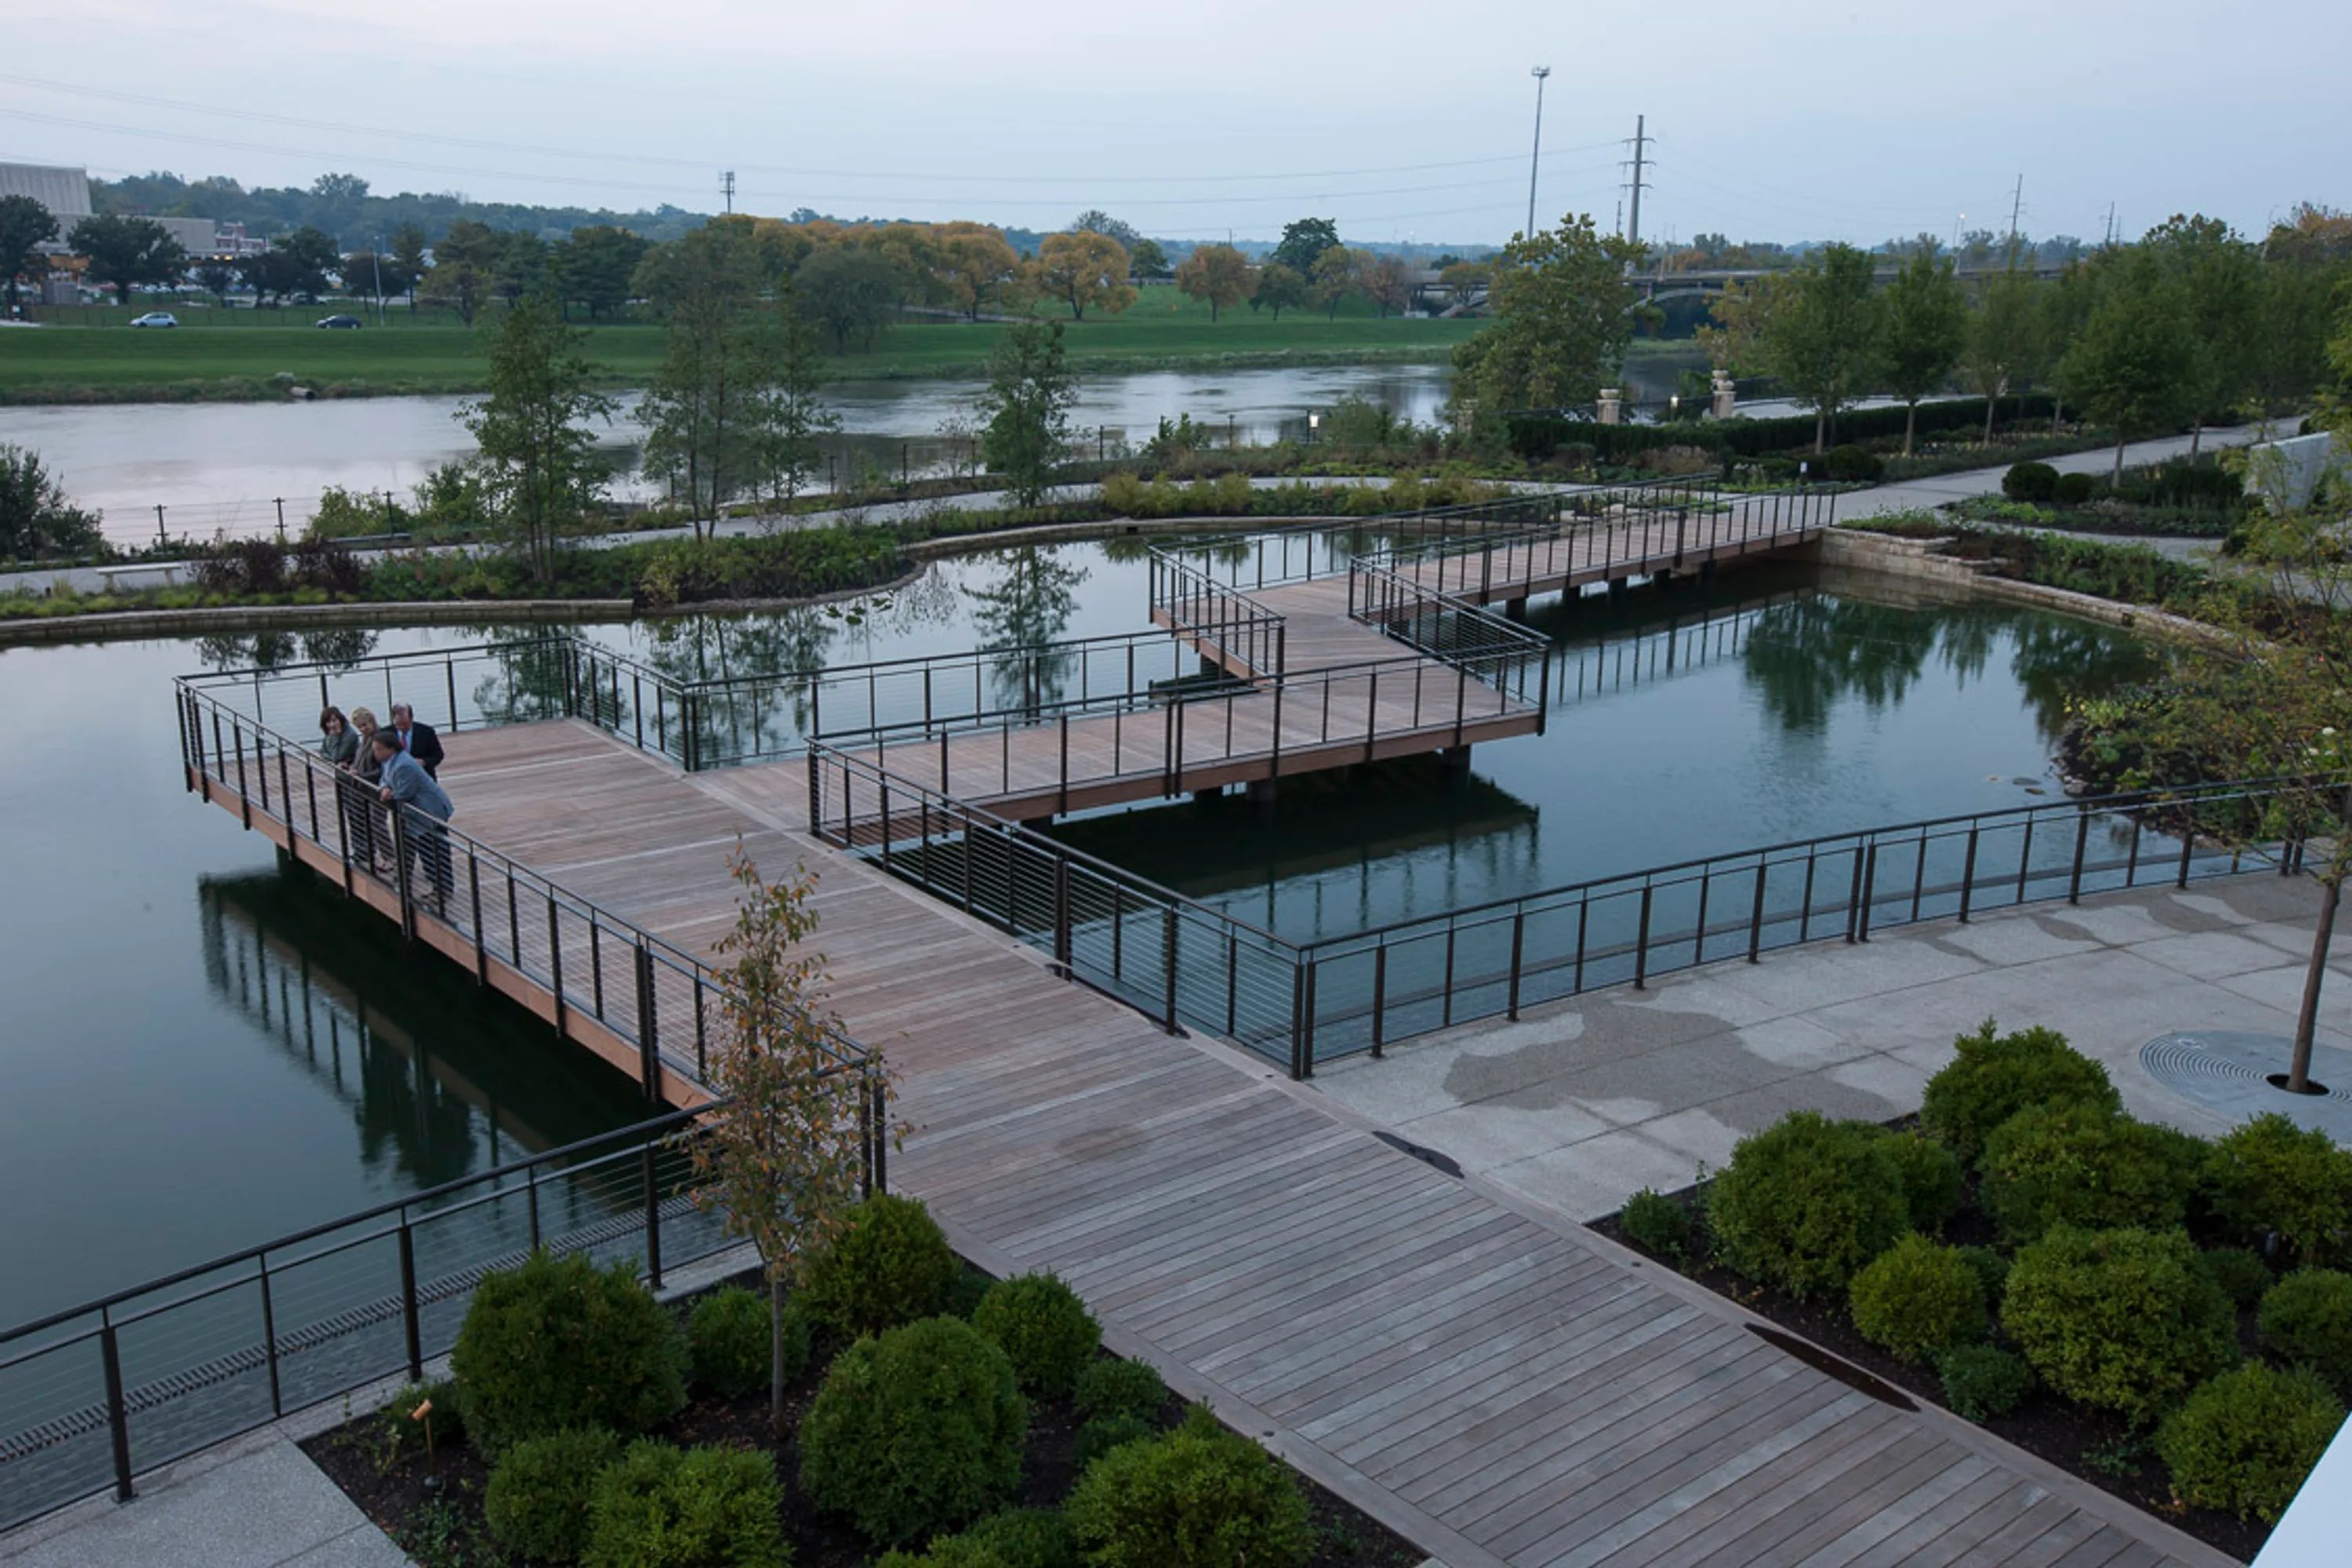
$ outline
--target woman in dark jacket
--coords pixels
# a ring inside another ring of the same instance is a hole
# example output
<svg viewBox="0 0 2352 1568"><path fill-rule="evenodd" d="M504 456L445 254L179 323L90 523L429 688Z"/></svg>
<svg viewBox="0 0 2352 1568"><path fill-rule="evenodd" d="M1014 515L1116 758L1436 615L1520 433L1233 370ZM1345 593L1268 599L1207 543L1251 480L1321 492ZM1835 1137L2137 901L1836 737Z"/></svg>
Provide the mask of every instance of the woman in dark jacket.
<svg viewBox="0 0 2352 1568"><path fill-rule="evenodd" d="M339 768L349 768L356 757L358 747L357 736L341 709L329 705L322 710L319 722L321 738L320 744L320 753L329 763Z"/></svg>
<svg viewBox="0 0 2352 1568"><path fill-rule="evenodd" d="M380 786L380 769L370 742L378 727L373 711L363 707L353 709L349 719L356 753L347 766L350 786L342 793L349 860L358 868L373 871L380 862L380 847L389 850L388 827L376 795Z"/></svg>

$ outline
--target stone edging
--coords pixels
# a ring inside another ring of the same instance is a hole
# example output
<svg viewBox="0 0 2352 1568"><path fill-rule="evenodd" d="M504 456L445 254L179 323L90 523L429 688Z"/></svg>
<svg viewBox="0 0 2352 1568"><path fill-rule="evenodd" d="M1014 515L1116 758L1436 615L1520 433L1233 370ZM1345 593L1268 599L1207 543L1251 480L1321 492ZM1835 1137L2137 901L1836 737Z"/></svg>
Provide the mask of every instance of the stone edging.
<svg viewBox="0 0 2352 1568"><path fill-rule="evenodd" d="M1916 540L1834 527L1822 532L1820 556L1823 563L1881 574L1937 582L1961 587L1980 596L2055 611L2140 632L2199 642L2230 641L2231 633L2160 607L2120 602L2078 592L1994 575L1988 563L1963 561L1942 554L1948 539Z"/></svg>

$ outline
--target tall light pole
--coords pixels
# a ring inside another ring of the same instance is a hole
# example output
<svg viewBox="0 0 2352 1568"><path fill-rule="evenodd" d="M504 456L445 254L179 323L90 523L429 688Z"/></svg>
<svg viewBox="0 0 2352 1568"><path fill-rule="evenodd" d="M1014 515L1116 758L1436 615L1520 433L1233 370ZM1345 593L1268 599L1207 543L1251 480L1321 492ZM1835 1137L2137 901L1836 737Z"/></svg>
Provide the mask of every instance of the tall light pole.
<svg viewBox="0 0 2352 1568"><path fill-rule="evenodd" d="M1529 204L1526 235L1531 240L1536 232L1537 189L1539 163L1542 107L1545 80L1550 73L1550 67L1541 65L1531 68L1531 74L1538 83L1534 141L1531 155Z"/></svg>

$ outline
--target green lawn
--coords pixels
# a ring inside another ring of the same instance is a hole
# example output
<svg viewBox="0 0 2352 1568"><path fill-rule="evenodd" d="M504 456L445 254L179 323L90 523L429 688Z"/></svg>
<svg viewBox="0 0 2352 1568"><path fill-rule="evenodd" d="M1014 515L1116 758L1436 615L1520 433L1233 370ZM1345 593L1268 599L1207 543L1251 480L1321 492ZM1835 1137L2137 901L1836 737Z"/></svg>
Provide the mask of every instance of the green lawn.
<svg viewBox="0 0 2352 1568"><path fill-rule="evenodd" d="M271 378L282 372L332 395L478 391L484 369L476 337L446 314L392 311L387 324L352 331L316 331L316 317L362 307L340 304L266 312L141 303L127 310L110 307L59 310L39 329L0 329L0 403L257 397L272 395ZM1158 369L1201 363L1233 365L1363 362L1439 362L1482 323L1469 321L1377 319L1367 310L1342 310L1337 320L1292 310L1278 322L1240 306L1212 323L1207 309L1167 289L1152 289L1125 315L1068 323L1072 358L1097 371ZM834 362L840 376L889 378L972 374L983 368L1000 325L929 321L899 324L879 336L871 353L852 353ZM590 327L589 352L618 386L643 383L662 352L659 328L634 323ZM154 307L172 309L184 324L175 331L130 329L127 319Z"/></svg>

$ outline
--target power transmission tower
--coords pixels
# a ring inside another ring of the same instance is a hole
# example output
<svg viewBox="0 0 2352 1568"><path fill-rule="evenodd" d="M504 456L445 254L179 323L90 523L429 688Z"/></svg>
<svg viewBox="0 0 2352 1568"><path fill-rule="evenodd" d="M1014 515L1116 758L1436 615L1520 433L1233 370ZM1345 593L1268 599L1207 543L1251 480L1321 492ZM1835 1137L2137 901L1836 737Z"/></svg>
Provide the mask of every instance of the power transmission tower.
<svg viewBox="0 0 2352 1568"><path fill-rule="evenodd" d="M1645 116L1637 115L1637 126L1632 168L1630 218L1626 236L1630 243L1639 246L1641 197L1645 183L1643 176L1645 148Z"/></svg>
<svg viewBox="0 0 2352 1568"><path fill-rule="evenodd" d="M2106 221L2103 242L2104 247L2112 247L2116 242L2116 205L2111 201Z"/></svg>
<svg viewBox="0 0 2352 1568"><path fill-rule="evenodd" d="M2016 262L2019 239L2019 221L2021 205L2022 172L2017 177L2013 194L2011 217L2009 228L2007 248L2007 266L2013 269Z"/></svg>
<svg viewBox="0 0 2352 1568"><path fill-rule="evenodd" d="M731 216L736 184L736 176L734 172L730 170L722 174L722 185L725 201L725 211Z"/></svg>

